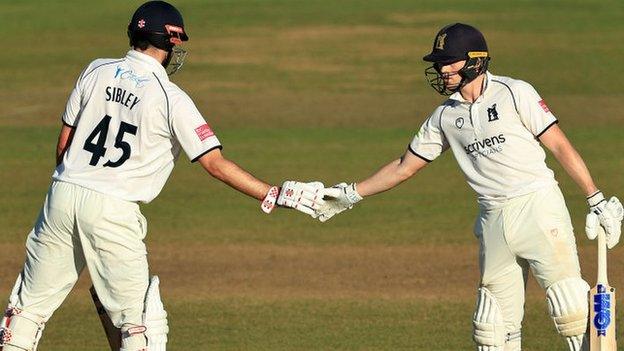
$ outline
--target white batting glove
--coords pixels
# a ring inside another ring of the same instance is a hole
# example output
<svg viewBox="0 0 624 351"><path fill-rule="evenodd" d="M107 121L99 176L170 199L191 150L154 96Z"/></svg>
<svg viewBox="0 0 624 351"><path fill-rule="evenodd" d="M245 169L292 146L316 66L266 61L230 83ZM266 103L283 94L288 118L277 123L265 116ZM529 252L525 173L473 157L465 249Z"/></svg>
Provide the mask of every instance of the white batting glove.
<svg viewBox="0 0 624 351"><path fill-rule="evenodd" d="M276 187L272 187L263 201L261 207L265 213L270 213L276 205L286 207L293 208L309 215L316 219L318 215L316 212L324 203L323 196L324 185L320 182L315 182L305 183L294 181L285 181L281 188Z"/></svg>
<svg viewBox="0 0 624 351"><path fill-rule="evenodd" d="M624 208L617 197L612 197L607 201L601 191L598 191L587 198L587 200L590 210L586 218L586 234L590 240L594 240L598 234L601 226L604 230L606 235L607 246L610 250L620 241L622 221L624 218Z"/></svg>
<svg viewBox="0 0 624 351"><path fill-rule="evenodd" d="M330 188L324 189L325 201L317 211L318 218L321 222L325 222L334 216L348 209L351 209L355 204L363 199L361 195L357 192L355 183L349 184L343 183L339 183Z"/></svg>

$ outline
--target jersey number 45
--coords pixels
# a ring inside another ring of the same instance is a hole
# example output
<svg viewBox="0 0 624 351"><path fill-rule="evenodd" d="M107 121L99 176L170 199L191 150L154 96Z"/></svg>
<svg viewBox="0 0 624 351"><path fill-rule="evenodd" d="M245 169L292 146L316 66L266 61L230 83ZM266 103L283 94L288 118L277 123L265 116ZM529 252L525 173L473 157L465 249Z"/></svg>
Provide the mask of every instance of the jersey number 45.
<svg viewBox="0 0 624 351"><path fill-rule="evenodd" d="M92 153L92 154L89 164L92 166L96 166L101 158L106 154L106 148L104 145L106 141L112 116L105 115L101 121L97 125L85 141L83 148L85 150ZM122 150L122 155L115 161L108 160L102 165L105 167L119 167L126 161L129 159L131 152L131 147L129 143L123 140L125 133L136 135L137 130L136 126L125 122L121 122L118 133L115 138L115 142L114 147Z"/></svg>

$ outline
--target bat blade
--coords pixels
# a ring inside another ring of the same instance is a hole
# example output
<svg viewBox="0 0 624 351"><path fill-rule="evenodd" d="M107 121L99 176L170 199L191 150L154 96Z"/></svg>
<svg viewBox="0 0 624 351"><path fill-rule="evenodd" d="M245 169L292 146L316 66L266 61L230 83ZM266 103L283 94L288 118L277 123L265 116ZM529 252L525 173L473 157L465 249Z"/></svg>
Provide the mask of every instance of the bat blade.
<svg viewBox="0 0 624 351"><path fill-rule="evenodd" d="M615 288L611 287L607 284L599 283L591 289L589 293L589 307L590 311L589 328L590 351L617 351L616 334L616 309Z"/></svg>
<svg viewBox="0 0 624 351"><path fill-rule="evenodd" d="M109 316L98 297L94 287L92 285L90 289L91 296L95 306L102 325L104 329L110 347L112 351L116 351L120 349L122 345L121 340L121 333L120 329L115 327L112 322Z"/></svg>

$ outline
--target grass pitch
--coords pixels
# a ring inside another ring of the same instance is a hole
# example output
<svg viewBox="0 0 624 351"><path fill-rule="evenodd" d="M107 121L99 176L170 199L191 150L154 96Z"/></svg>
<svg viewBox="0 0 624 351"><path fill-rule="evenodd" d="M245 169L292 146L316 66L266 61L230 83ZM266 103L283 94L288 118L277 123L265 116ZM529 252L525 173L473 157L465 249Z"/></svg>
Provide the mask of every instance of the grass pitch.
<svg viewBox="0 0 624 351"><path fill-rule="evenodd" d="M435 32L448 22L472 23L485 33L493 57L491 71L526 80L535 85L587 162L599 187L607 194L622 195L624 166L621 109L623 68L621 64L624 6L620 1L470 1L344 0L338 1L260 0L176 1L184 17L190 37L188 62L173 80L189 93L224 144L224 154L265 180L275 183L288 179L321 180L327 184L359 180L402 153L423 120L442 99L424 82L422 56L428 52ZM472 222L477 211L474 198L450 155L444 155L412 180L387 193L372 198L323 225L291 211L278 211L269 217L260 213L257 202L237 194L182 158L160 197L142 208L149 221L148 245L152 271L160 276L171 328L169 350L471 350L471 317L478 274ZM116 1L87 4L82 1L25 1L0 4L0 14L9 48L0 69L0 200L0 226L3 230L0 260L0 295L6 296L23 262L23 244L49 185L60 115L78 73L95 57L122 57L127 49L125 30L132 12L142 1ZM88 296L86 275L47 325L41 350L104 350L107 346ZM547 314L543 293L530 280L522 340L526 350L566 350ZM595 247L582 234L585 200L561 168L550 160L561 184L575 223L584 275L592 284L595 276ZM610 251L610 283L618 289L624 282L624 248Z"/></svg>

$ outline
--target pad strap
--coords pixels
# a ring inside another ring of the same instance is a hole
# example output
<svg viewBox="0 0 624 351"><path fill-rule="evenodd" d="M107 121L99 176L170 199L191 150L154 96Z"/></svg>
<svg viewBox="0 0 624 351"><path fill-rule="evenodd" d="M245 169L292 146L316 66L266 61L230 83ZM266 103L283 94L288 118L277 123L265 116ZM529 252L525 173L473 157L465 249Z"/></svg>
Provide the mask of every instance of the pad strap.
<svg viewBox="0 0 624 351"><path fill-rule="evenodd" d="M3 319L3 324L1 329L0 342L0 346L14 346L26 350L36 350L38 342L41 336L45 323L45 319L38 315L14 308L9 311L5 312L5 316Z"/></svg>
<svg viewBox="0 0 624 351"><path fill-rule="evenodd" d="M13 332L10 330L8 328L12 316L20 311L14 308L17 303L18 298L18 294L20 290L22 281L22 276L23 275L19 274L9 296L9 303L0 322L0 346L4 346L5 342L13 338Z"/></svg>
<svg viewBox="0 0 624 351"><path fill-rule="evenodd" d="M123 325L121 329L121 336L122 346L119 351L147 351L146 330L146 326L139 326L135 325L131 326L127 326Z"/></svg>

